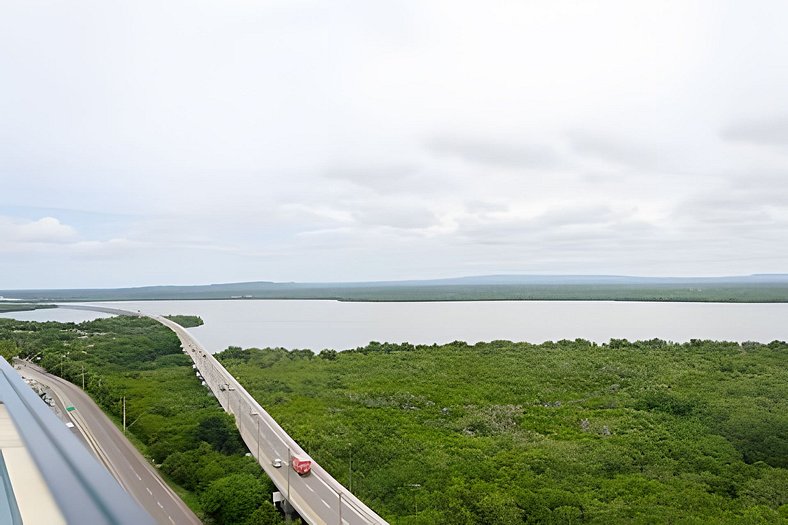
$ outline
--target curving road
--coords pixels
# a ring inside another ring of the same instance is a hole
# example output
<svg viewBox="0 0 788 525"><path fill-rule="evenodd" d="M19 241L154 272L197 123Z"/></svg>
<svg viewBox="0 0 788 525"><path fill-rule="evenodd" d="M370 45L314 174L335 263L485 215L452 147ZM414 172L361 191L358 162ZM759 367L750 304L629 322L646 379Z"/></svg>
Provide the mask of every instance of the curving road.
<svg viewBox="0 0 788 525"><path fill-rule="evenodd" d="M48 387L64 409L73 405L75 410L63 412L79 431L91 450L105 466L122 487L161 525L200 525L201 521L197 517L161 478L157 472L86 393L71 383L51 374L31 363L20 361L21 365L17 371L24 377L32 379Z"/></svg>
<svg viewBox="0 0 788 525"><path fill-rule="evenodd" d="M324 470L299 446L216 359L202 347L188 331L176 323L160 316L149 316L175 331L181 341L184 351L192 358L207 384L227 412L235 416L236 424L245 443L282 494L304 520L313 525L331 524L344 525L375 525L387 523ZM312 461L311 474L301 477L288 465L292 457ZM284 464L280 469L273 466L274 459L280 459Z"/></svg>
<svg viewBox="0 0 788 525"><path fill-rule="evenodd" d="M233 415L242 438L252 454L274 483L281 494L306 522L313 525L387 525L386 521L367 506L314 461L278 424L216 359L200 345L186 329L165 317L113 308L97 306L62 304L58 307L98 311L120 315L147 316L172 329L180 339L184 352L191 357L201 375L225 411ZM292 457L312 462L311 473L301 477L289 465ZM275 460L281 460L282 466L277 468L273 465Z"/></svg>

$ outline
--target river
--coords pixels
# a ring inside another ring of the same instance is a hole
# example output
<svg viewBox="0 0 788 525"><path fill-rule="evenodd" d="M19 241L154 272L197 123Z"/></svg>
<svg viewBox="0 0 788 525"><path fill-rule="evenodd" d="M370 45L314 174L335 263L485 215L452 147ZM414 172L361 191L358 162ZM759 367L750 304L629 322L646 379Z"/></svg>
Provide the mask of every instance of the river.
<svg viewBox="0 0 788 525"><path fill-rule="evenodd" d="M200 300L196 301L159 301L98 303L104 305L158 314L189 314L202 316L206 325L189 330L211 352L220 351L228 346L306 348L316 351L326 348L341 350L366 345L369 341L408 342L416 344L445 343L460 339L470 343L500 339L536 343L551 340L582 338L605 343L611 338L625 338L631 340L658 338L682 342L693 338L704 339L765 342L788 339L788 304L749 304L545 301L381 303L289 300ZM0 314L1 317L43 321L50 320L79 322L107 315L98 313L63 309Z"/></svg>

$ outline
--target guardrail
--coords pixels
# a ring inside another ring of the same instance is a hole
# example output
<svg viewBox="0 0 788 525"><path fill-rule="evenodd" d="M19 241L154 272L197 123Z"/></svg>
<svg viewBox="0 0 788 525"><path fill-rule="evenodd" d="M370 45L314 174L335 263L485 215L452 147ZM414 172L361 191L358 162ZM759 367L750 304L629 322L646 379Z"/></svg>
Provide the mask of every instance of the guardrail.
<svg viewBox="0 0 788 525"><path fill-rule="evenodd" d="M21 437L66 520L70 524L121 525L132 525L154 524L154 520L133 500L75 437L22 380L19 375L4 359L0 358L0 401L5 405Z"/></svg>
<svg viewBox="0 0 788 525"><path fill-rule="evenodd" d="M174 331L181 341L185 353L190 356L207 385L216 397L223 409L234 416L241 436L250 451L287 501L305 521L312 525L388 525L386 521L367 506L314 461L216 359L213 355L206 351L186 329L174 322L163 317L109 307L96 307L84 305L61 305L61 307L97 311L114 314L150 317ZM292 457L312 461L311 473L303 477L298 475L291 466ZM276 459L281 461L281 467L273 466Z"/></svg>

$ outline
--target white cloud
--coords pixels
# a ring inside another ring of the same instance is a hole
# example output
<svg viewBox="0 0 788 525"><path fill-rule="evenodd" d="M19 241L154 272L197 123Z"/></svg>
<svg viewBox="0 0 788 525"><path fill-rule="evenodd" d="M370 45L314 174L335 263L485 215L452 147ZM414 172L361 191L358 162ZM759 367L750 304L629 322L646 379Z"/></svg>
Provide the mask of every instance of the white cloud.
<svg viewBox="0 0 788 525"><path fill-rule="evenodd" d="M34 244L60 244L72 242L77 238L77 233L71 226L63 224L57 219L52 217L44 217L34 221L20 221L7 217L0 217L0 246L7 245Z"/></svg>

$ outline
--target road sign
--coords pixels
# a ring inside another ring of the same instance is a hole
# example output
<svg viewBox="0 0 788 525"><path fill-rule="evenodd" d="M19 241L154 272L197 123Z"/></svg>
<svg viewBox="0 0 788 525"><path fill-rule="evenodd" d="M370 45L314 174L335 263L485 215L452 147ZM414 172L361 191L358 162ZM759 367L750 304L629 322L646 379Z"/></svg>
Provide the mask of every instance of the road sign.
<svg viewBox="0 0 788 525"><path fill-rule="evenodd" d="M70 412L75 410L75 407L73 406L69 406L65 408L67 409L66 410Z"/></svg>

